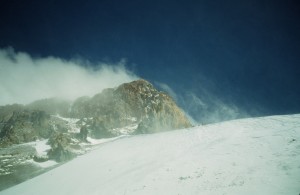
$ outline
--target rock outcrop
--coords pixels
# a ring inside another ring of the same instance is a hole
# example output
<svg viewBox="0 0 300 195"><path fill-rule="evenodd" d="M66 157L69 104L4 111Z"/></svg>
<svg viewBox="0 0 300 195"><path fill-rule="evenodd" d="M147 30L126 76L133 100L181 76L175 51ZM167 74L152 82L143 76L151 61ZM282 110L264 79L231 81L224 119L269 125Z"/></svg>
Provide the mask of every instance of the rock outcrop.
<svg viewBox="0 0 300 195"><path fill-rule="evenodd" d="M50 138L48 142L51 147L51 148L48 153L49 159L53 159L59 162L67 161L72 159L77 155L76 150L80 150L80 145L79 147L78 142L73 139L72 138L69 134L61 133L54 133Z"/></svg>
<svg viewBox="0 0 300 195"><path fill-rule="evenodd" d="M92 97L81 97L72 102L67 101L54 98L39 100L28 105L13 105L0 107L0 145L3 147L15 144L19 144L44 139L48 139L52 149L48 153L48 158L60 161L64 161L74 157L77 149L80 150L80 143L84 142L87 143L88 136L96 139L113 137L124 134L134 134L151 133L189 127L192 126L183 111L179 108L170 96L163 92L157 90L148 81L142 80L138 80L130 83L123 84L116 88L106 89ZM43 161L44 159L36 159Z"/></svg>
<svg viewBox="0 0 300 195"><path fill-rule="evenodd" d="M34 141L40 138L47 138L50 136L53 129L50 123L50 115L43 111L27 110L22 110L20 111L14 111L9 120L6 121L0 133L1 143L7 145L24 143Z"/></svg>
<svg viewBox="0 0 300 195"><path fill-rule="evenodd" d="M24 106L19 104L12 104L14 105L0 106L0 135L3 128L8 121L12 116L14 112L20 111L24 110Z"/></svg>
<svg viewBox="0 0 300 195"><path fill-rule="evenodd" d="M93 119L88 120L88 127L93 134L104 137L114 136L120 133L112 130L136 124L138 128L137 128L131 133L150 133L174 129L185 128L191 126L190 122L186 117L181 109L176 104L169 95L166 94L155 89L152 84L144 80L139 80L127 83L121 85L115 89L107 89L91 98L85 97L76 100L70 110L70 116L74 118L81 118L85 117Z"/></svg>

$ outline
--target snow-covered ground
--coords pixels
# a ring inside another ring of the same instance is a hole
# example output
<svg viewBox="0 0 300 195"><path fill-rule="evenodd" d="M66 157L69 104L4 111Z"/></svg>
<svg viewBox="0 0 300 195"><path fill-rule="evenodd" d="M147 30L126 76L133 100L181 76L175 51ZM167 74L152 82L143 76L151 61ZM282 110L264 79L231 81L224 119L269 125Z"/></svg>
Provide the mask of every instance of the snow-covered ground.
<svg viewBox="0 0 300 195"><path fill-rule="evenodd" d="M48 140L48 139L43 140L34 142L27 143L30 144L35 147L38 156L46 156L49 149L50 151L51 147L51 146L47 144Z"/></svg>
<svg viewBox="0 0 300 195"><path fill-rule="evenodd" d="M46 140L41 140L33 142L32 142L26 144L31 145L36 149L36 156L43 157L43 156L45 157L47 156L47 152L51 149L51 146L47 144L48 140L49 139L44 139ZM58 164L56 161L50 160L49 160L45 162L36 162L32 159L26 161L29 163L30 163L34 164L43 168L51 167Z"/></svg>
<svg viewBox="0 0 300 195"><path fill-rule="evenodd" d="M285 194L298 195L300 191L300 115L289 115L285 116L276 116L238 120L180 130L149 135L143 135L127 137L103 144L98 148L44 174L1 192L1 194L73 194L102 194L109 195L114 194L118 195L147 194L163 195L186 194L190 195L209 194L260 194L281 195Z"/></svg>

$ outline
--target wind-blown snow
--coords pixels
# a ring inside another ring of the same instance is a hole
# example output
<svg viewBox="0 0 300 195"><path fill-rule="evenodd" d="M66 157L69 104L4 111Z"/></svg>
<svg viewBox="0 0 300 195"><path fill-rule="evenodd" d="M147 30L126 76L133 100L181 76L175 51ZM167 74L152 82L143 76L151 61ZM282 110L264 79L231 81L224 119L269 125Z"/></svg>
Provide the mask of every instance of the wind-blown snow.
<svg viewBox="0 0 300 195"><path fill-rule="evenodd" d="M94 139L90 137L87 137L87 141L90 143L86 144L84 145L97 145L102 144L104 143L113 141L118 139L124 136L119 136L117 137L108 138L100 139Z"/></svg>
<svg viewBox="0 0 300 195"><path fill-rule="evenodd" d="M2 194L101 194L107 195L114 194L130 195L135 194L172 194L252 194L270 194L274 195L291 194L300 194L300 115L288 115L238 120L174 131L155 134L126 137L105 144L93 151L46 173L2 192Z"/></svg>
<svg viewBox="0 0 300 195"><path fill-rule="evenodd" d="M56 161L50 160L43 162L37 162L32 159L31 159L26 162L28 162L40 167L45 168L51 167L58 164Z"/></svg>

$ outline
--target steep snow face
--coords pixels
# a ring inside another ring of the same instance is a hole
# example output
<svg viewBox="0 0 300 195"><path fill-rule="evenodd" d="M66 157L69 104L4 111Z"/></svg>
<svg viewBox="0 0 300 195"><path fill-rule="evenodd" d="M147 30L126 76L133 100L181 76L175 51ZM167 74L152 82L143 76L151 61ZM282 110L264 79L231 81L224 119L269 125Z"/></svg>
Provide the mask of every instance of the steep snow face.
<svg viewBox="0 0 300 195"><path fill-rule="evenodd" d="M1 194L112 194L214 194L281 194L300 194L300 115L288 115L238 120L174 131L155 134L127 137L105 144L85 155L79 157L72 161L28 181L1 192Z"/></svg>

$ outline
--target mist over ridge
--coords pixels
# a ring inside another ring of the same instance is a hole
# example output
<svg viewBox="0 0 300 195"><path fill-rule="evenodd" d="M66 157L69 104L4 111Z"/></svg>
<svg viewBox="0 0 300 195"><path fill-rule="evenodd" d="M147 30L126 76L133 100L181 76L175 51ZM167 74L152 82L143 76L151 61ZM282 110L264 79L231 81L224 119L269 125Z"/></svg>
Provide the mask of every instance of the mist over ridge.
<svg viewBox="0 0 300 195"><path fill-rule="evenodd" d="M0 49L0 105L12 104L16 103L21 104L29 104L38 100L53 98L58 98L64 101L73 101L80 97L86 96L91 97L99 93L104 89L113 88L125 83L140 79L140 77L135 72L128 70L126 61L121 59L118 63L92 63L85 59L73 59L67 60L62 58L50 56L46 57L34 57L25 52L16 52L12 47ZM211 92L210 86L205 83L209 82L214 83L203 75L203 85L197 86L201 93L196 93L190 89L179 89L174 88L175 81L168 83L164 83L158 80L150 80L154 85L163 91L167 92L183 110L193 124L201 124L211 123L239 118L247 117L251 116L244 110L233 104L229 104L223 101L222 98ZM165 77L162 72L161 77Z"/></svg>
<svg viewBox="0 0 300 195"><path fill-rule="evenodd" d="M24 52L16 52L11 48L0 49L0 92L1 96L0 101L0 105L18 103L27 104L39 99L58 97L73 100L81 96L91 96L102 91L103 89L115 87L123 83L132 81L138 78L135 74L128 70L124 61L114 64L101 63L92 65L78 60L66 60L51 56L43 58L35 58Z"/></svg>

